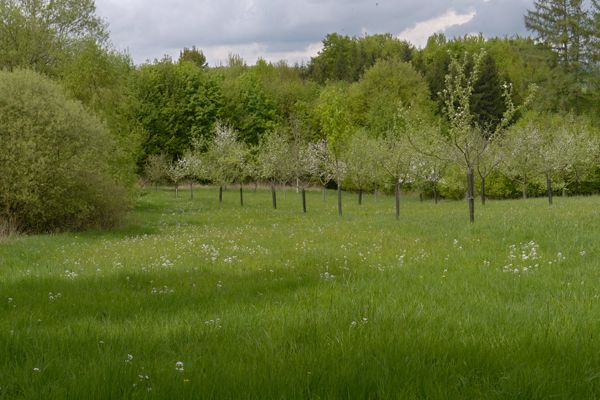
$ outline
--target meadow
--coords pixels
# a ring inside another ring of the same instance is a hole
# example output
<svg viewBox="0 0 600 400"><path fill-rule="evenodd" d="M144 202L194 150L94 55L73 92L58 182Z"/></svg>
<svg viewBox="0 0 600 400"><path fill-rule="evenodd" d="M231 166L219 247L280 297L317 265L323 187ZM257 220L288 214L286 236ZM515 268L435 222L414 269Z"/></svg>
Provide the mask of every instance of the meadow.
<svg viewBox="0 0 600 400"><path fill-rule="evenodd" d="M270 191L247 191L242 209L235 190L225 191L223 204L218 204L218 188L197 189L193 201L183 189L178 199L167 188L141 196L124 227L117 230L5 238L0 241L0 399L190 399L194 398L269 399L397 398L402 399L591 399L600 397L600 197L557 198L551 208L545 199L493 201L477 209L477 223L469 225L466 203L446 201L436 204L410 196L403 197L400 221L394 219L394 198L367 195L359 208L354 194L344 193L344 218L338 218L334 191L324 200L319 192L308 192L308 214L302 214L299 195L292 190L278 196L278 210L272 210Z"/></svg>

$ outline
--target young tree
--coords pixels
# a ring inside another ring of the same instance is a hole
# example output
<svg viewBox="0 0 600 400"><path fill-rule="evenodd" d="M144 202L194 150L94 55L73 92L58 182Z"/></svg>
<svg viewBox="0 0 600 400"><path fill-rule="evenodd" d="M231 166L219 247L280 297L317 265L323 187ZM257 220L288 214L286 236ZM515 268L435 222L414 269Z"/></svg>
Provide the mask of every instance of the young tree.
<svg viewBox="0 0 600 400"><path fill-rule="evenodd" d="M179 184L188 174L188 168L182 158L181 160L177 160L170 163L167 167L166 174L170 181L174 184L175 188L175 197L178 197L179 188Z"/></svg>
<svg viewBox="0 0 600 400"><path fill-rule="evenodd" d="M237 133L231 128L218 123L215 130L215 136L213 140L209 145L205 155L205 159L210 168L212 182L219 184L219 202L222 203L223 189L225 185L237 182L240 186L240 203L243 207L243 181L247 175L245 165L248 155L248 150L246 145L237 139Z"/></svg>
<svg viewBox="0 0 600 400"><path fill-rule="evenodd" d="M527 199L529 184L533 176L537 174L541 167L541 162L539 150L542 146L543 134L538 123L533 115L529 114L521 121L509 129L503 139L502 146L506 154L503 160L502 168L504 173L510 178L522 184L523 199Z"/></svg>
<svg viewBox="0 0 600 400"><path fill-rule="evenodd" d="M377 141L369 137L365 130L359 130L351 139L343 157L347 167L347 176L350 181L358 190L358 204L362 206L363 193L364 189L374 182L377 174L377 162L376 155L378 150Z"/></svg>
<svg viewBox="0 0 600 400"><path fill-rule="evenodd" d="M286 176L289 176L290 164L289 144L286 136L281 131L272 131L263 138L260 144L258 152L258 175L262 178L270 182L272 198L272 207L277 210L276 182L284 180Z"/></svg>
<svg viewBox="0 0 600 400"><path fill-rule="evenodd" d="M338 213L341 218L343 213L342 208L342 183L346 173L346 166L342 159L342 155L348 143L349 138L354 130L350 106L348 102L346 86L338 84L333 84L324 88L321 94L317 110L320 119L322 131L327 139L327 143L331 156L333 169L337 186L338 202Z"/></svg>
<svg viewBox="0 0 600 400"><path fill-rule="evenodd" d="M477 159L476 168L477 172L480 178L480 188L481 204L485 206L486 200L486 179L495 171L499 168L503 160L504 154L500 144L501 138L497 138L499 139L490 143L488 150L480 155L478 161Z"/></svg>
<svg viewBox="0 0 600 400"><path fill-rule="evenodd" d="M166 177L166 173L168 168L168 164L164 155L165 154L155 154L149 156L146 161L144 168L144 173L149 182L155 186L155 191L158 191L158 186L161 181Z"/></svg>
<svg viewBox="0 0 600 400"><path fill-rule="evenodd" d="M335 176L335 166L328 149L328 145L326 140L322 140L317 142L309 143L304 153L308 174L319 182L322 187L323 193L323 200L325 200L326 192L326 186Z"/></svg>
<svg viewBox="0 0 600 400"><path fill-rule="evenodd" d="M486 52L482 51L478 54L471 56L466 52L461 62L456 57L451 61L449 73L446 77L446 84L442 96L444 103L444 115L448 121L447 130L440 136L447 145L447 155L443 156L462 167L465 171L467 179L467 197L470 222L474 223L475 219L474 182L474 174L478 163L489 149L489 145L498 138L507 127L518 110L511 101L512 87L505 84L503 95L506 102L506 110L502 118L493 131L488 131L486 127L479 125L471 108L475 82L479 80L480 68Z"/></svg>
<svg viewBox="0 0 600 400"><path fill-rule="evenodd" d="M400 201L401 191L404 184L414 181L421 161L421 156L417 154L410 141L410 135L419 129L417 120L411 110L404 107L400 107L394 129L389 130L384 137L379 140L379 163L381 167L394 182L395 186L395 211L396 219L400 218Z"/></svg>

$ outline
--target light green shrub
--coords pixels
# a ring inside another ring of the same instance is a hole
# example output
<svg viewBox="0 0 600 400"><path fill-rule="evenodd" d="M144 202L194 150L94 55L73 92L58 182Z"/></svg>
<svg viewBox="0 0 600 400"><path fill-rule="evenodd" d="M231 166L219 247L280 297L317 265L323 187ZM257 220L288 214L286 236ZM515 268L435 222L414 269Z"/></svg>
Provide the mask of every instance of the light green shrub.
<svg viewBox="0 0 600 400"><path fill-rule="evenodd" d="M128 201L127 191L121 187L111 173L111 163L115 150L111 137L104 125L96 118L88 113L80 103L68 99L59 85L34 72L22 70L13 72L0 72L0 221L7 221L26 232L43 232L80 229L87 227L102 227L114 224L127 207Z"/></svg>

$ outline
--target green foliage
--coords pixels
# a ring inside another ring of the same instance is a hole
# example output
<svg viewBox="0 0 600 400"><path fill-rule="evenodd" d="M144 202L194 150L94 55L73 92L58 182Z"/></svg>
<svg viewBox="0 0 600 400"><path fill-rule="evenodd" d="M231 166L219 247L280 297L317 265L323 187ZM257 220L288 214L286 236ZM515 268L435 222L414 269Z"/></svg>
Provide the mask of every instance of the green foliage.
<svg viewBox="0 0 600 400"><path fill-rule="evenodd" d="M130 58L123 54L103 48L93 39L80 40L72 46L67 60L60 71L60 82L70 95L84 104L87 109L93 112L107 126L116 144L114 158L119 161L113 164L115 174L120 175L121 179L131 183L135 182L136 163L140 157L141 143L143 136L143 129L135 118L135 110L136 104L130 89L130 82L135 72Z"/></svg>
<svg viewBox="0 0 600 400"><path fill-rule="evenodd" d="M214 78L198 67L190 63L175 64L169 59L164 59L155 63L142 66L133 82L132 89L137 101L136 118L147 133L143 145L143 157L152 154L165 153L170 159L176 159L182 156L191 146L195 139L207 139L212 137L215 123L220 113L222 99L219 84Z"/></svg>
<svg viewBox="0 0 600 400"><path fill-rule="evenodd" d="M410 61L414 50L411 44L400 40L389 34L384 34L359 37L352 37L331 33L323 41L323 49L316 57L312 58L307 74L314 80L323 83L329 80L337 81L342 80L349 82L355 82L359 80L363 73L379 60L397 59L406 62Z"/></svg>
<svg viewBox="0 0 600 400"><path fill-rule="evenodd" d="M426 83L420 74L415 70L411 64L395 60L380 60L371 68L367 70L361 80L353 86L353 118L362 123L373 136L381 137L394 128L397 112L399 105L411 106L412 111L424 115L432 115L434 107L429 98L429 91Z"/></svg>
<svg viewBox="0 0 600 400"><path fill-rule="evenodd" d="M202 51L193 46L191 49L186 47L180 53L178 63L189 62L200 68L204 68L208 67L207 61L205 56Z"/></svg>
<svg viewBox="0 0 600 400"><path fill-rule="evenodd" d="M104 22L95 15L95 5L94 0L1 0L0 5L0 69L30 68L43 73L55 73L63 63L70 47L82 39L89 39L102 43L108 39Z"/></svg>
<svg viewBox="0 0 600 400"><path fill-rule="evenodd" d="M341 83L330 83L321 92L319 101L315 111L318 116L323 134L327 141L330 150L335 160L340 159L350 137L354 131L353 118L350 104L347 93L348 89L348 85Z"/></svg>
<svg viewBox="0 0 600 400"><path fill-rule="evenodd" d="M215 134L213 139L209 144L207 151L203 154L202 159L207 167L211 181L222 186L233 183L242 183L247 176L247 164L249 157L249 150L247 145L238 139L237 132L232 128L218 122L215 127Z"/></svg>
<svg viewBox="0 0 600 400"><path fill-rule="evenodd" d="M13 222L21 230L29 232L43 232L68 229L78 229L90 226L106 226L115 223L127 204L126 192L111 173L114 159L114 143L107 129L99 120L88 113L80 103L68 99L61 88L36 73L27 71L0 72L0 219Z"/></svg>
<svg viewBox="0 0 600 400"><path fill-rule="evenodd" d="M224 104L222 112L222 120L237 131L240 139L245 143L251 145L258 145L262 136L277 127L280 121L280 115L278 115L275 103L264 88L262 83L254 71L248 70L235 77L223 80L223 92Z"/></svg>

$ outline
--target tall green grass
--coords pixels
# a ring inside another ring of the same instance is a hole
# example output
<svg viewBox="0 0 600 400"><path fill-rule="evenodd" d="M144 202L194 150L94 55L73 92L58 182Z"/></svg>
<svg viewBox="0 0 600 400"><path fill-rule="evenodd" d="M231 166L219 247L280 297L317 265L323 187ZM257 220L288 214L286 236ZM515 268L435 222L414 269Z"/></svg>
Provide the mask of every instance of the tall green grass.
<svg viewBox="0 0 600 400"><path fill-rule="evenodd" d="M471 227L463 202L423 203L411 197L403 198L401 220L395 221L393 198L367 196L361 208L352 194L344 194L345 217L338 219L334 194L324 200L319 192L308 193L308 214L302 215L299 195L291 190L279 194L277 210L272 210L269 191L246 192L244 209L239 206L237 191L227 191L220 206L216 189L200 189L192 201L182 191L178 200L170 190L142 196L126 227L116 231L11 238L0 242L0 399L181 399L204 398L255 399L334 398L471 399L600 398L600 198L558 198L552 208L543 200L490 202L477 210L478 222Z"/></svg>

